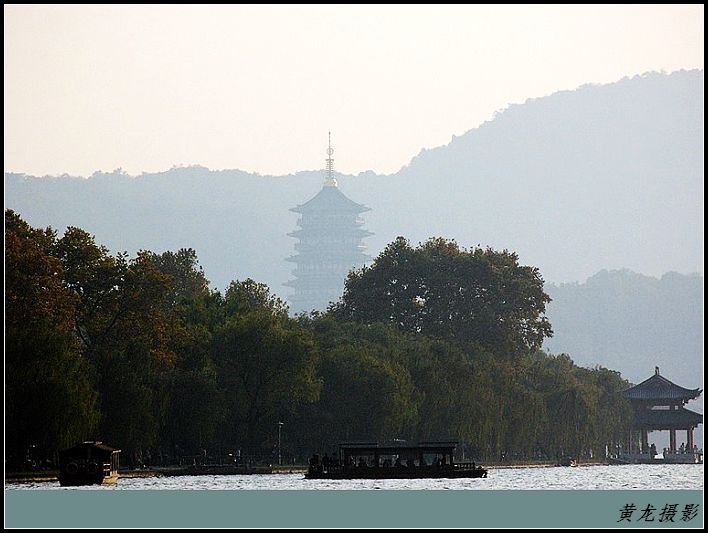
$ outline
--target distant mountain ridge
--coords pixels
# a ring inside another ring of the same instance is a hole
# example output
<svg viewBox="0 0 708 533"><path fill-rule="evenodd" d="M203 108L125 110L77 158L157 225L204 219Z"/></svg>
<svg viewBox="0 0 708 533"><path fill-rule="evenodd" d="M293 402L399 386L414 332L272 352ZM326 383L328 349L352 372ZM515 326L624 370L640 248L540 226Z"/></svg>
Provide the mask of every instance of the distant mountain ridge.
<svg viewBox="0 0 708 533"><path fill-rule="evenodd" d="M582 283L572 283L559 285L547 284L546 291L553 298L547 313L554 329L554 337L546 341L544 346L553 353L568 352L577 364L588 366L598 365L621 370L624 376L638 383L653 375L654 367L659 365L662 375L678 384L690 388L703 387L703 300L704 278L697 274L684 275L673 272L667 273L660 278L646 276L626 270L607 271L603 270Z"/></svg>
<svg viewBox="0 0 708 533"><path fill-rule="evenodd" d="M341 189L348 197L373 209L364 215L365 227L376 235L366 239L372 256L400 234L416 242L438 235L454 238L464 246L480 244L517 251L523 263L539 266L546 280L557 282L584 279L604 268L626 268L654 275L673 270L685 272L702 271L703 211L703 70L652 73L605 85L591 85L514 105L444 146L421 152L396 174L382 177L368 171L357 176L337 176ZM211 171L202 167L189 167L131 177L120 172L97 173L88 179L65 176L48 179L5 173L5 203L35 226L80 226L114 251L148 248L157 252L182 247L195 248L209 278L221 289L232 279L250 277L268 283L280 295L288 297L282 284L292 277L284 258L292 254L295 240L285 235L295 228L296 215L288 209L311 198L322 187L322 171L309 171L283 177L261 176L237 170Z"/></svg>

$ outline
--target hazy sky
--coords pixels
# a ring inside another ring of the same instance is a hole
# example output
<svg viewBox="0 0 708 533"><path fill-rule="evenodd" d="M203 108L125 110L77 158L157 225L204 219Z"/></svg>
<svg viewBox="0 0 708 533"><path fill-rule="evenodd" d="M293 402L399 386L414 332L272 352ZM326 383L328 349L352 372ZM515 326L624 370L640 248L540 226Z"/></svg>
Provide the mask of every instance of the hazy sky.
<svg viewBox="0 0 708 533"><path fill-rule="evenodd" d="M121 167L132 174L191 164L278 174L323 167L327 132L332 129L337 170L350 174L371 169L383 173L395 172L423 148L438 146L491 118L494 112L510 104L588 83L609 82L648 71L703 68L703 6L476 7L440 6L383 7L135 6L4 6L4 170L39 174L84 174Z"/></svg>

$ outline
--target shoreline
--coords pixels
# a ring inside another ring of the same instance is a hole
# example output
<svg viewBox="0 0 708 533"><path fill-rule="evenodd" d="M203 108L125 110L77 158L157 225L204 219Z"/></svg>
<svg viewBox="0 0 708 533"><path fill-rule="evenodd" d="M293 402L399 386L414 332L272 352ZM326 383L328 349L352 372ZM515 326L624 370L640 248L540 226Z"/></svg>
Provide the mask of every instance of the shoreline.
<svg viewBox="0 0 708 533"><path fill-rule="evenodd" d="M59 470L49 470L41 472L9 472L5 473L5 483L47 482L59 481ZM153 470L129 470L125 471L119 471L119 478L136 478L159 477L163 475L161 472Z"/></svg>
<svg viewBox="0 0 708 533"><path fill-rule="evenodd" d="M119 471L119 479L163 477L200 476L216 476L265 474L272 475L305 474L308 468L303 465L291 465L293 466L262 467L257 471L232 471L226 472L222 470L218 472L209 471L191 472L180 467L161 469L148 469ZM15 472L5 473L5 483L58 482L58 471L49 470L41 472ZM517 463L513 464L499 463L480 463L480 465L489 470L523 469L532 468L574 468L559 465L555 463ZM575 467L610 466L629 466L622 464L614 463L606 461L578 463Z"/></svg>
<svg viewBox="0 0 708 533"><path fill-rule="evenodd" d="M244 468L227 471L217 468L213 472L208 466L195 472L183 467L167 467L155 469L123 470L119 470L119 479L181 476L204 475L242 475L265 474L303 474L307 471L307 467L302 465L294 465L290 466L264 467L249 469ZM48 470L40 472L5 472L5 483L50 482L59 481L59 470Z"/></svg>
<svg viewBox="0 0 708 533"><path fill-rule="evenodd" d="M286 474L305 474L308 466L300 465L292 465L290 466L264 467L252 470L210 472L207 467L203 471L193 472L182 467L132 470L119 471L119 478L129 479L134 478L164 477L169 476L208 475L242 475L265 474L281 475ZM11 472L5 473L5 483L48 482L58 481L59 472L55 469L41 472ZM510 469L559 467L556 463L517 463L513 464L499 463L478 463L488 469ZM578 467L611 465L607 462L578 463Z"/></svg>

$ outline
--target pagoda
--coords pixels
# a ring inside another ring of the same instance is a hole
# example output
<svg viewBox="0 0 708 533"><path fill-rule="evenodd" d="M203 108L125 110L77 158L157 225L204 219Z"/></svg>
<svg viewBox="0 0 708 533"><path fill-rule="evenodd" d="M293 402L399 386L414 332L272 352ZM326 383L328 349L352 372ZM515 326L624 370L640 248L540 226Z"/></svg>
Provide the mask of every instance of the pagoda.
<svg viewBox="0 0 708 533"><path fill-rule="evenodd" d="M294 247L298 254L285 259L296 264L296 268L291 272L296 278L284 284L295 289L289 298L292 312L297 313L315 310L325 310L330 303L338 300L343 292L344 282L350 270L364 266L369 257L364 252L365 247L362 243L362 239L372 234L362 228L363 221L359 216L370 209L347 198L339 189L334 174L333 150L330 137L327 152L325 181L323 187L312 199L289 210L301 214L297 222L299 229L287 234L300 240Z"/></svg>
<svg viewBox="0 0 708 533"><path fill-rule="evenodd" d="M655 367L655 374L643 382L624 391L624 395L630 402L634 411L633 425L629 437L629 449L622 455L625 462L642 463L701 463L702 451L694 444L693 431L703 420L702 415L683 407L688 401L699 397L702 391L698 389L687 389L675 384L660 374L659 367ZM650 447L648 437L649 431L669 430L669 446L664 452L663 457L659 458L655 448ZM677 431L686 431L686 441L677 447Z"/></svg>

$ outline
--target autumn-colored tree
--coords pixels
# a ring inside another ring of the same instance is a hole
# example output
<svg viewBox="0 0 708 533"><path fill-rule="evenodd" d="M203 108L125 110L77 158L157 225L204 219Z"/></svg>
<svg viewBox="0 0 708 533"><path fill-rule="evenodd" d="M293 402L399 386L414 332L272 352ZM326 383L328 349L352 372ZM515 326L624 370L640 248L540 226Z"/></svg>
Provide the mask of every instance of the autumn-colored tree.
<svg viewBox="0 0 708 533"><path fill-rule="evenodd" d="M98 405L90 367L80 355L78 342L74 335L73 321L78 299L63 284L64 272L60 262L51 255L55 242L55 234L51 229L41 230L32 229L13 211L7 210L5 214L5 409L7 458L10 466L18 467L23 463L29 446L34 446L39 454L49 458L59 449L91 436L98 420Z"/></svg>

